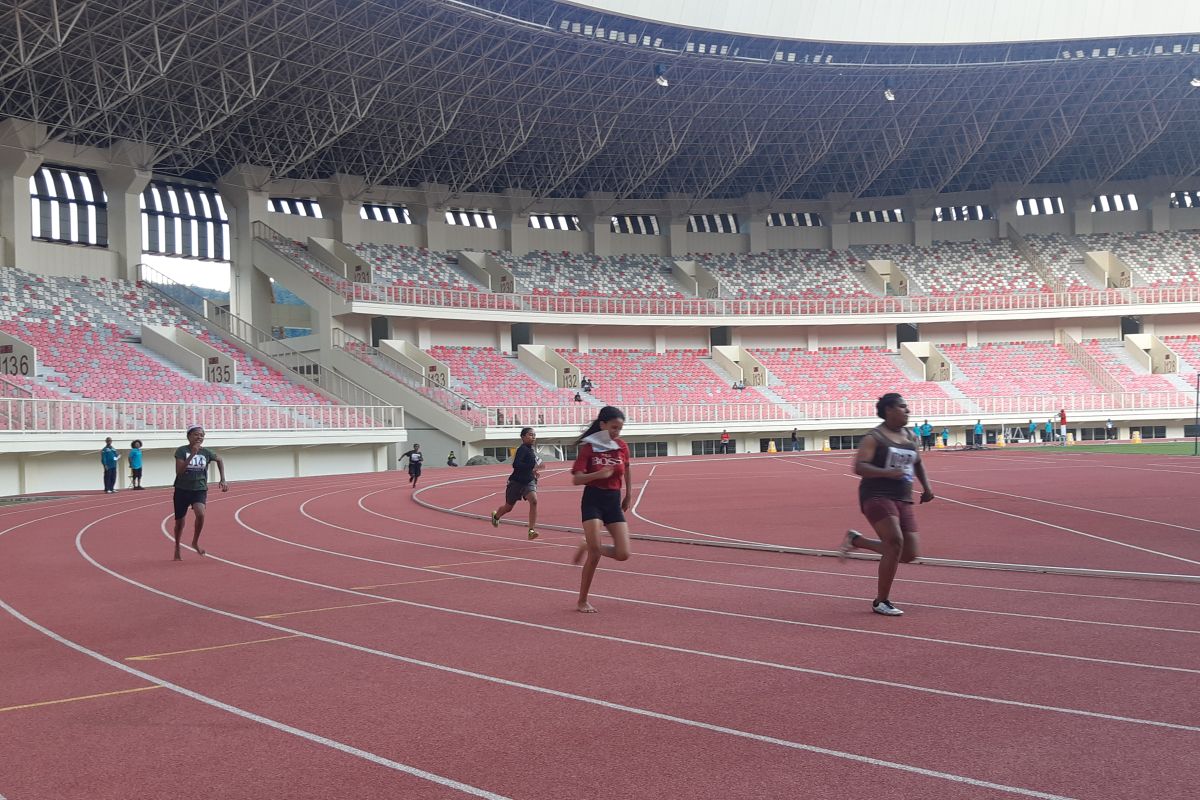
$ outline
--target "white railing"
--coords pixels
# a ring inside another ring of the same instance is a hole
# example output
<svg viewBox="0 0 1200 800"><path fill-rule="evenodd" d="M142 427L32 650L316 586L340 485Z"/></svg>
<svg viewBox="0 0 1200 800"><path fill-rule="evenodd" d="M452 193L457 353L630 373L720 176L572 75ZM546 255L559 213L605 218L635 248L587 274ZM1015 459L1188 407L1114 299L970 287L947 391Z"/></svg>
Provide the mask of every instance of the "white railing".
<svg viewBox="0 0 1200 800"><path fill-rule="evenodd" d="M184 431L189 425L201 425L210 431L285 430L332 430L357 431L404 428L403 408L388 406L219 404L184 404L117 401L55 400L48 399L0 397L0 431L45 432L143 432L161 430Z"/></svg>
<svg viewBox="0 0 1200 800"><path fill-rule="evenodd" d="M589 297L528 294L503 294L475 291L355 283L336 273L331 266L318 269L298 262L286 250L287 238L263 225L255 230L260 238L301 271L344 299L358 302L510 312L660 316L770 316L775 317L901 314L917 316L944 313L966 313L1083 308L1116 308L1139 304L1167 304L1200 303L1200 285L1053 291L1012 294L791 299L778 300L685 298Z"/></svg>
<svg viewBox="0 0 1200 800"><path fill-rule="evenodd" d="M1195 403L1188 392L1120 392L1016 397L909 399L911 414L916 417L973 419L978 416L1012 415L1044 420L1064 409L1071 415L1120 411L1190 411ZM790 404L801 413L797 416L781 405L769 403L638 405L621 406L629 423L638 425L713 424L748 422L779 423L860 420L868 421L876 418L874 398L859 400L813 401ZM574 404L569 406L497 406L482 410L488 426L503 427L540 426L585 426L594 419L598 409L593 405Z"/></svg>

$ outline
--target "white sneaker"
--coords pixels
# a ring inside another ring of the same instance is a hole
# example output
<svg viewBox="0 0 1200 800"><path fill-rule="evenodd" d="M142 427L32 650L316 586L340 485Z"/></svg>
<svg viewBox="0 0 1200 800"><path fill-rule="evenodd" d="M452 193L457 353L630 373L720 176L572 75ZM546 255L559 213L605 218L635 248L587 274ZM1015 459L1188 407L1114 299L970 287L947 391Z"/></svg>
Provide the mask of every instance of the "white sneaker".
<svg viewBox="0 0 1200 800"><path fill-rule="evenodd" d="M858 531L852 530L848 530L845 535L842 542L839 547L837 553L839 561L844 562L847 556L854 548L853 541L861 535Z"/></svg>
<svg viewBox="0 0 1200 800"><path fill-rule="evenodd" d="M882 600L872 603L872 610L876 613L888 616L900 616L905 613L886 600Z"/></svg>

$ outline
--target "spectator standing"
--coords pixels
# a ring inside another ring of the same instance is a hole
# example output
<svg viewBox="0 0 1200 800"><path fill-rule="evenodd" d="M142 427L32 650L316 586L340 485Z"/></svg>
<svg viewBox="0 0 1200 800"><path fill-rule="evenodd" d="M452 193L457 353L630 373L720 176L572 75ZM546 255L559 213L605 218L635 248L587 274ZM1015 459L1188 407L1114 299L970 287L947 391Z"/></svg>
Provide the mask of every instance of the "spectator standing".
<svg viewBox="0 0 1200 800"><path fill-rule="evenodd" d="M1108 418L1106 422L1106 440L1111 440L1115 439L1115 429L1113 421L1111 418Z"/></svg>
<svg viewBox="0 0 1200 800"><path fill-rule="evenodd" d="M1043 443L1052 442L1054 441L1054 431L1053 420L1052 418L1045 421L1043 432Z"/></svg>
<svg viewBox="0 0 1200 800"><path fill-rule="evenodd" d="M1028 423L1028 439L1030 443L1036 442L1037 434L1037 428L1036 424L1031 418Z"/></svg>
<svg viewBox="0 0 1200 800"><path fill-rule="evenodd" d="M726 429L723 431L720 438L720 448L722 454L727 454L730 452L731 444L731 438Z"/></svg>
<svg viewBox="0 0 1200 800"><path fill-rule="evenodd" d="M944 427L941 433L941 437L943 442L943 447L946 448L948 447L948 442L950 434L948 427Z"/></svg>
<svg viewBox="0 0 1200 800"><path fill-rule="evenodd" d="M1065 446L1067 442L1067 415L1064 409L1060 408L1059 417L1059 427L1062 444Z"/></svg>
<svg viewBox="0 0 1200 800"><path fill-rule="evenodd" d="M115 485L117 474L117 464L120 458L119 452L112 446L112 437L106 437L105 444L100 453L100 458L103 469L103 484L105 493L116 493Z"/></svg>
<svg viewBox="0 0 1200 800"><path fill-rule="evenodd" d="M982 448L984 440L984 428L982 425L981 420L978 420L974 427L973 436L973 445L977 448Z"/></svg>
<svg viewBox="0 0 1200 800"><path fill-rule="evenodd" d="M792 452L800 452L800 446L798 430L794 428L791 433L790 438Z"/></svg>
<svg viewBox="0 0 1200 800"><path fill-rule="evenodd" d="M129 461L131 473L131 488L134 490L142 490L143 486L141 485L143 464L142 444L142 440L133 440L130 446Z"/></svg>

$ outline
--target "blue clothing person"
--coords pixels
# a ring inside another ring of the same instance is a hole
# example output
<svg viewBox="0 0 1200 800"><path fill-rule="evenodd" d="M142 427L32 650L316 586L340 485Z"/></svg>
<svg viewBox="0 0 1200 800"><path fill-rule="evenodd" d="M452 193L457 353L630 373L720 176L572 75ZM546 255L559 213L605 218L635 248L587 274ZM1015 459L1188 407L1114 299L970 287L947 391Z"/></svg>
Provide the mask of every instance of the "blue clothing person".
<svg viewBox="0 0 1200 800"><path fill-rule="evenodd" d="M101 461L104 472L104 491L107 493L115 493L116 469L120 455L116 449L112 446L112 437L106 439L105 446L100 453Z"/></svg>

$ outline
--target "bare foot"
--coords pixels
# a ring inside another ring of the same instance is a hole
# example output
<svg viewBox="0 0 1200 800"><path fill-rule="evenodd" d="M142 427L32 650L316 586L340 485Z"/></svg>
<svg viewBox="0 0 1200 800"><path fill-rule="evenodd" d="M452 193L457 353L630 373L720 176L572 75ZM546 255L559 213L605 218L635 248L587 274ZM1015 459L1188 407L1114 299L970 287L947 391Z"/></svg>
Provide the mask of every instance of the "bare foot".
<svg viewBox="0 0 1200 800"><path fill-rule="evenodd" d="M585 541L579 545L570 562L575 565L581 564L587 552L587 545Z"/></svg>
<svg viewBox="0 0 1200 800"><path fill-rule="evenodd" d="M577 611L580 613L591 614L598 613L597 609L585 601L580 601L577 605Z"/></svg>
<svg viewBox="0 0 1200 800"><path fill-rule="evenodd" d="M172 560L178 561L182 561L182 559L181 554L179 550L176 550L174 555L174 559Z"/></svg>
<svg viewBox="0 0 1200 800"><path fill-rule="evenodd" d="M203 556L206 554L206 551L199 547L197 543L193 541L192 547L198 555Z"/></svg>

